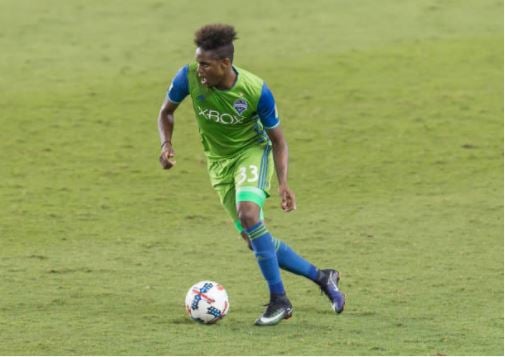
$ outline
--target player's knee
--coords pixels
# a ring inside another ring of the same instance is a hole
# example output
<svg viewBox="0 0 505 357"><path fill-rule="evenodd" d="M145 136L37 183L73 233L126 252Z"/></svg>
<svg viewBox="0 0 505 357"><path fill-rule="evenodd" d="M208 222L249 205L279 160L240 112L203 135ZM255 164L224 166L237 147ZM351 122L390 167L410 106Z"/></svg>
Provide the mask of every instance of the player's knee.
<svg viewBox="0 0 505 357"><path fill-rule="evenodd" d="M259 222L259 217L257 213L251 210L241 209L239 209L238 214L239 219L242 226L246 229L253 227L253 226Z"/></svg>

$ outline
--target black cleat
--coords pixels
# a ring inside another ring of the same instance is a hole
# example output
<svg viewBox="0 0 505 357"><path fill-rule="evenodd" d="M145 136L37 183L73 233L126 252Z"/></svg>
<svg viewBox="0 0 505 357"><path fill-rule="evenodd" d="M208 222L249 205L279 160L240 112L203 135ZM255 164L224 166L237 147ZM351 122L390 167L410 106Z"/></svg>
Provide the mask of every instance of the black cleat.
<svg viewBox="0 0 505 357"><path fill-rule="evenodd" d="M324 269L320 270L323 274L323 278L319 285L320 285L321 291L323 293L328 297L332 305L332 309L338 314L342 313L344 309L345 305L345 295L340 291L338 286L340 278L339 272L332 269Z"/></svg>
<svg viewBox="0 0 505 357"><path fill-rule="evenodd" d="M292 315L293 309L291 303L285 295L280 297L276 297L270 301L264 313L256 320L255 325L262 326L269 326L278 324L281 320L285 319L289 319Z"/></svg>

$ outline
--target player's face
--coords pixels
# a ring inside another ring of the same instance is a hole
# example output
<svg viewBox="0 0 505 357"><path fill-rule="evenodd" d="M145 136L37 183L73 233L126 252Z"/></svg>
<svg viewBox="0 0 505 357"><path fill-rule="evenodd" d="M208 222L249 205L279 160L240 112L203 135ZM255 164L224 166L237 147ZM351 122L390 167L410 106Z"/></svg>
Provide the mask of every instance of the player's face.
<svg viewBox="0 0 505 357"><path fill-rule="evenodd" d="M198 64L198 68L197 72L199 77L202 84L208 87L216 86L220 84L225 78L226 72L229 66L229 60L216 58L212 52L203 50L201 48L197 48L196 53L196 60Z"/></svg>

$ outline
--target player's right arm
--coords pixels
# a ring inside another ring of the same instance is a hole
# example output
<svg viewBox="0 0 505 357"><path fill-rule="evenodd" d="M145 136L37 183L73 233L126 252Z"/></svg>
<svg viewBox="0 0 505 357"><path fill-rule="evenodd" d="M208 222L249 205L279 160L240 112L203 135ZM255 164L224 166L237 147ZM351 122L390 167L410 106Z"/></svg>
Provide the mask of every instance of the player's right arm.
<svg viewBox="0 0 505 357"><path fill-rule="evenodd" d="M188 66L186 65L179 70L172 81L167 93L166 98L161 107L158 117L158 126L161 146L160 163L163 169L170 169L175 164L174 155L175 155L172 143L172 138L174 126L174 113L178 106L189 93L189 87L187 78Z"/></svg>
<svg viewBox="0 0 505 357"><path fill-rule="evenodd" d="M177 108L178 104L173 103L167 99L163 103L158 116L158 126L161 144L160 163L163 169L170 169L175 163L174 157L175 153L173 149L172 143L172 139L174 124L174 112Z"/></svg>

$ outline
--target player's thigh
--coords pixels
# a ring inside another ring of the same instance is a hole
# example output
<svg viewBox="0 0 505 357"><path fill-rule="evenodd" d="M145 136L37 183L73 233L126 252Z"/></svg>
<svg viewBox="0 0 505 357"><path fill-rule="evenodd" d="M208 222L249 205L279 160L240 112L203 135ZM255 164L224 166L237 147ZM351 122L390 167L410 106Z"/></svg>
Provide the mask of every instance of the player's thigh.
<svg viewBox="0 0 505 357"><path fill-rule="evenodd" d="M264 145L251 148L245 151L238 159L235 168L234 178L236 194L236 202L249 201L257 203L262 208L265 199L270 196L271 180L274 168L271 150L271 145Z"/></svg>

